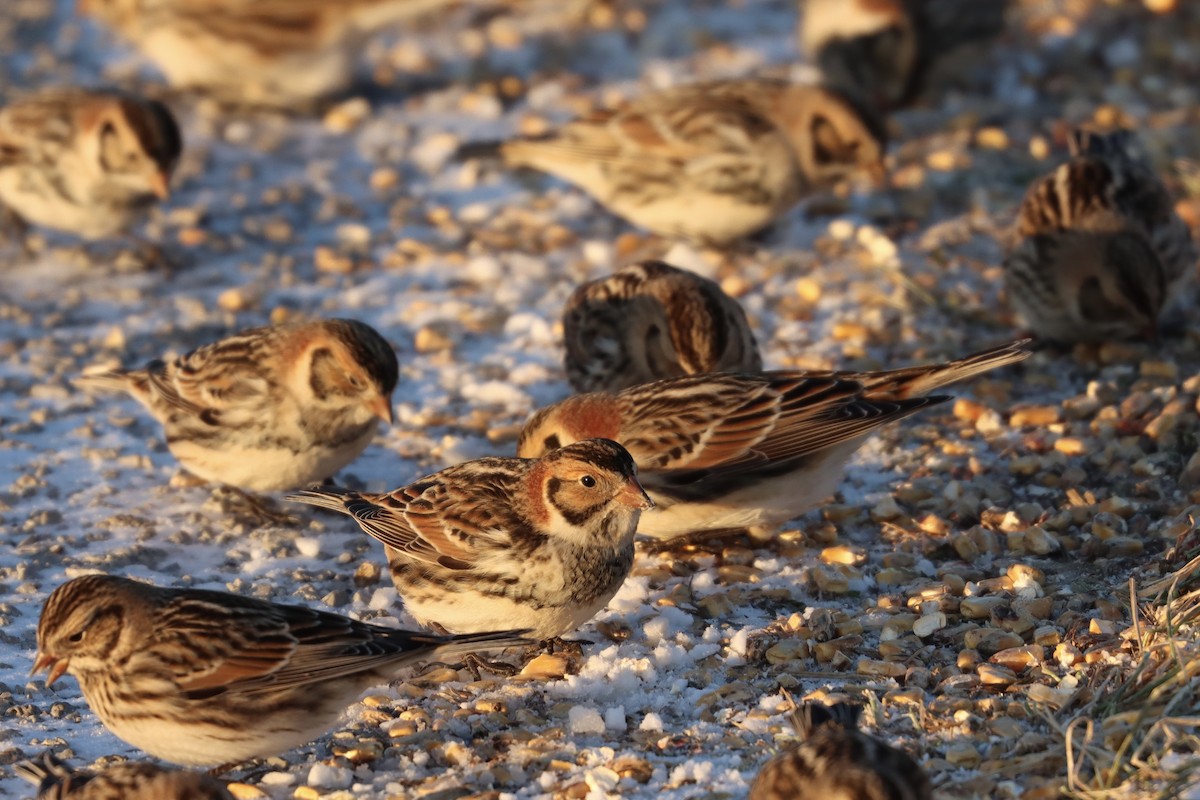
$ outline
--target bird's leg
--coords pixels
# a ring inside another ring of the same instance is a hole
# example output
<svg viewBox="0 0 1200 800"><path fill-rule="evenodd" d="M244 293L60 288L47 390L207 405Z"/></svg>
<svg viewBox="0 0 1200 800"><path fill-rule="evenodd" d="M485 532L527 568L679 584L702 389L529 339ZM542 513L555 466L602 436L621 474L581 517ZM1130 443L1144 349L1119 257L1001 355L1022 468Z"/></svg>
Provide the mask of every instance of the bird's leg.
<svg viewBox="0 0 1200 800"><path fill-rule="evenodd" d="M483 672L490 673L502 677L510 677L519 673L521 668L505 662L487 660L474 653L467 653L462 660L462 666L469 670L476 681L480 680Z"/></svg>
<svg viewBox="0 0 1200 800"><path fill-rule="evenodd" d="M260 526L271 524L286 527L291 527L299 524L299 519L281 510L273 499L253 494L232 486L223 485L214 488L213 497L220 505L224 512L246 516L251 523Z"/></svg>
<svg viewBox="0 0 1200 800"><path fill-rule="evenodd" d="M520 668L504 662L486 660L474 653L468 653L463 658L461 663L457 665L446 664L442 662L435 662L428 665L421 674L425 673L436 667L448 667L456 670L464 668L470 671L476 681L480 680L482 671L505 677L509 677L518 673ZM430 630L440 635L450 635L449 631L439 623L433 622L426 625Z"/></svg>
<svg viewBox="0 0 1200 800"><path fill-rule="evenodd" d="M551 654L558 652L571 658L583 659L583 645L588 644L593 644L593 642L585 640L569 640L558 637L544 641L543 645L546 651Z"/></svg>

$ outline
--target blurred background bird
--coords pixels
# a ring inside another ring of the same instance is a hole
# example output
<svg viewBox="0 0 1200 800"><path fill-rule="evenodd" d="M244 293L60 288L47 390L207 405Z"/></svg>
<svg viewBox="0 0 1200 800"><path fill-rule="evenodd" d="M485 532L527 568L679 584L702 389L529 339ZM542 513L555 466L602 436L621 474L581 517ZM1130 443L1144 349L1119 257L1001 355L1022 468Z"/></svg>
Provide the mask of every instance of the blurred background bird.
<svg viewBox="0 0 1200 800"><path fill-rule="evenodd" d="M563 312L565 356L564 364L569 382L578 391L617 391L641 383L681 375L716 372L758 372L763 366L757 343L742 307L714 281L660 261L646 261L622 267L611 275L582 284L570 295Z"/></svg>
<svg viewBox="0 0 1200 800"><path fill-rule="evenodd" d="M173 87L207 91L223 101L303 111L319 100L350 88L365 44L376 34L396 25L464 4L487 4L488 0L79 0L78 11L107 25L158 66Z"/></svg>
<svg viewBox="0 0 1200 800"><path fill-rule="evenodd" d="M861 706L842 702L826 705L809 702L794 709L791 721L800 742L772 759L761 769L750 789L748 800L932 800L932 790L928 777L910 755L858 730Z"/></svg>
<svg viewBox="0 0 1200 800"><path fill-rule="evenodd" d="M1004 261L1007 287L1011 304L1029 330L1038 336L1061 342L1102 341L1135 337L1156 339L1160 320L1189 292L1195 280L1197 253L1188 227L1178 215L1168 191L1141 149L1135 134L1123 130L1105 134L1076 129L1069 138L1071 159L1032 184L1020 206L1015 230L1017 242Z"/></svg>
<svg viewBox="0 0 1200 800"><path fill-rule="evenodd" d="M26 95L0 108L0 203L22 228L30 224L70 233L92 240L123 234L143 217L149 206L169 198L171 177L180 158L183 144L179 126L171 111L161 102L114 89L52 88Z"/></svg>
<svg viewBox="0 0 1200 800"><path fill-rule="evenodd" d="M98 771L76 769L47 751L37 757L14 765L15 772L37 786L36 800L235 800L222 782L204 773L174 769L147 762L126 762L112 765Z"/></svg>
<svg viewBox="0 0 1200 800"><path fill-rule="evenodd" d="M498 155L508 167L541 170L580 187L606 208L635 225L667 237L680 237L722 247L762 230L808 195L858 174L880 183L885 175L886 132L877 118L835 89L765 78L747 78L684 85L645 94L614 109L597 111L545 136L464 146L458 154L464 158Z"/></svg>
<svg viewBox="0 0 1200 800"><path fill-rule="evenodd" d="M820 68L823 79L880 111L892 110L911 101L925 86L935 63L964 46L998 36L1004 29L1008 0L800 0L797 35L803 57Z"/></svg>

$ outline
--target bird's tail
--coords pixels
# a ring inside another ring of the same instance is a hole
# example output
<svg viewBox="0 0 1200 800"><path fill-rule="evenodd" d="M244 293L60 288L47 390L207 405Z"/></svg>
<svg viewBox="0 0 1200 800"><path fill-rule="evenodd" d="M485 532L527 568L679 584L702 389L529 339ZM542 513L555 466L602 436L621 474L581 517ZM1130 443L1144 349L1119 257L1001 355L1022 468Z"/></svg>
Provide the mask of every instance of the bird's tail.
<svg viewBox="0 0 1200 800"><path fill-rule="evenodd" d="M532 629L517 629L500 631L462 634L442 635L404 633L408 638L413 639L416 644L426 644L434 648L430 655L437 659L453 658L482 650L489 650L531 645L536 642L528 636Z"/></svg>
<svg viewBox="0 0 1200 800"><path fill-rule="evenodd" d="M940 388L998 368L1023 361L1034 352L1033 339L1020 339L941 364L905 368L880 373L849 376L861 381L869 395L891 393L901 398L918 397Z"/></svg>
<svg viewBox="0 0 1200 800"><path fill-rule="evenodd" d="M487 161L504 161L503 147L507 143L503 140L490 140L488 141L468 142L459 146L453 156L456 161L480 160Z"/></svg>
<svg viewBox="0 0 1200 800"><path fill-rule="evenodd" d="M39 796L43 795L46 789L57 784L63 779L70 776L72 772L68 765L54 755L52 751L47 750L36 757L16 763L13 768L16 774L39 787Z"/></svg>
<svg viewBox="0 0 1200 800"><path fill-rule="evenodd" d="M345 514L351 513L347 507L347 501L358 496L357 492L337 487L317 485L292 494L286 495L285 500L302 503L339 512Z"/></svg>
<svg viewBox="0 0 1200 800"><path fill-rule="evenodd" d="M123 393L130 392L133 386L137 381L137 377L134 371L121 369L102 368L87 371L73 379L72 383L76 386L87 391Z"/></svg>

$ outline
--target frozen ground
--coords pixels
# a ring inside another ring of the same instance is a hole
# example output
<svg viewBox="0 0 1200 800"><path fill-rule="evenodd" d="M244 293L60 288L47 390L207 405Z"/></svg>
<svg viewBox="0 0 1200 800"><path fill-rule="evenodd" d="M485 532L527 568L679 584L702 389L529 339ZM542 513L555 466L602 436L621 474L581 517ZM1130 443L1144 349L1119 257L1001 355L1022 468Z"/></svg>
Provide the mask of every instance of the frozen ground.
<svg viewBox="0 0 1200 800"><path fill-rule="evenodd" d="M143 361L286 315L353 315L379 328L401 354L398 420L338 482L383 490L468 457L512 451L518 424L530 410L565 395L556 316L576 283L608 272L632 254L656 255L719 278L748 308L771 367L892 367L963 354L1013 336L999 281L1000 232L1029 180L1062 157L1062 122L1123 119L1142 128L1159 163L1198 155L1193 126L1200 27L1192 8L1152 20L1137 2L1027 2L1017 10L1011 35L959 65L950 89L893 120L893 184L880 194L831 197L792 213L751 252L725 257L645 237L561 183L449 160L459 141L501 136L651 87L772 67L785 72L795 59L791 1L665 2L536 2L472 28L472 14L458 11L417 36L376 42L364 59L384 85L317 118L222 114L191 98L173 98L188 141L174 196L143 233L169 250L175 270L144 269L117 245L87 248L50 236L32 261L7 248L0 270L0 708L0 795L28 796L9 765L48 746L84 762L136 753L102 729L68 677L50 690L28 680L39 604L63 579L96 569L170 584L222 588L411 626L386 579L381 548L345 521L294 509L295 525L259 525L212 488L170 486L176 468L156 428L131 401L82 397L69 381L90 363ZM1075 717L1098 720L1083 751L1078 730L1071 788L1170 793L1195 762L1193 740L1169 721L1195 710L1185 669L1169 698L1143 694L1133 667L1161 650L1126 635L1130 575L1140 588L1187 560L1188 547L1161 561L1174 536L1189 531L1200 361L1194 330L1156 350L1140 345L1040 354L1025 366L959 389L971 401L938 408L884 431L859 452L835 503L774 540L643 556L613 605L578 635L591 641L577 675L504 682L442 672L375 691L332 735L234 776L272 797L742 797L763 760L788 741L780 686L797 693L834 691L872 702L868 727L919 756L945 796L1050 796L1069 781L1063 741ZM0 86L27 87L95 77L152 85L154 72L102 32L74 20L67 1L5 0L0 22ZM1183 664L1194 650L1187 626L1174 632ZM1147 596L1146 636L1161 606Z"/></svg>

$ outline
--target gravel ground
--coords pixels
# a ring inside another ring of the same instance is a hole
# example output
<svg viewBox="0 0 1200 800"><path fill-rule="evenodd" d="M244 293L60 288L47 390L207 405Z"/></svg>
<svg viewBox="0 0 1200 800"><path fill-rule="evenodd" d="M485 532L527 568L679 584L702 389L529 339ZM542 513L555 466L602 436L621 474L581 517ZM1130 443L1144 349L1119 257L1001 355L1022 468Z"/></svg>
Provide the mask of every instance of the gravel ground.
<svg viewBox="0 0 1200 800"><path fill-rule="evenodd" d="M708 253L640 234L562 183L449 159L458 143L535 129L648 88L763 69L787 72L796 57L790 1L537 2L484 20L459 10L416 36L377 40L365 55L374 82L367 93L311 118L223 112L196 98L172 97L188 140L175 195L141 233L167 251L171 269L142 264L139 248L117 243L87 246L46 234L32 260L4 244L0 296L0 748L0 795L29 796L10 764L49 746L84 763L139 755L103 729L68 678L51 690L28 680L39 604L63 579L97 569L167 584L220 588L411 625L388 582L381 548L347 521L286 508L292 519L263 522L228 492L182 484L157 428L131 401L87 398L69 383L88 364L142 361L269 320L309 314L356 316L380 329L401 353L397 422L338 481L382 491L462 459L512 451L519 424L532 409L565 396L557 315L570 289L633 256L659 256L717 278L746 305L771 367L876 368L953 357L1014 336L1000 280L1001 237L1028 182L1063 157L1065 125L1091 120L1139 127L1190 220L1198 219L1195 178L1172 170L1175 158L1200 156L1192 125L1200 70L1200 15L1194 2L1157 17L1135 1L1031 0L1017 4L1008 36L945 69L943 89L892 120L892 185L872 195L839 192L798 209L755 245L735 254ZM921 759L943 797L1185 797L1196 755L1197 598L1195 513L1199 499L1200 333L1191 329L1158 345L1120 344L1038 354L1021 366L960 387L960 400L885 429L858 453L836 500L772 539L642 554L618 598L578 635L590 641L581 664L541 659L527 676L500 682L443 669L370 693L331 736L236 774L243 797L742 797L762 761L790 740L780 687L799 695L846 695L867 703L866 727ZM68 0L5 0L0 19L0 87L105 79L154 91L154 72L102 31L74 20Z"/></svg>

